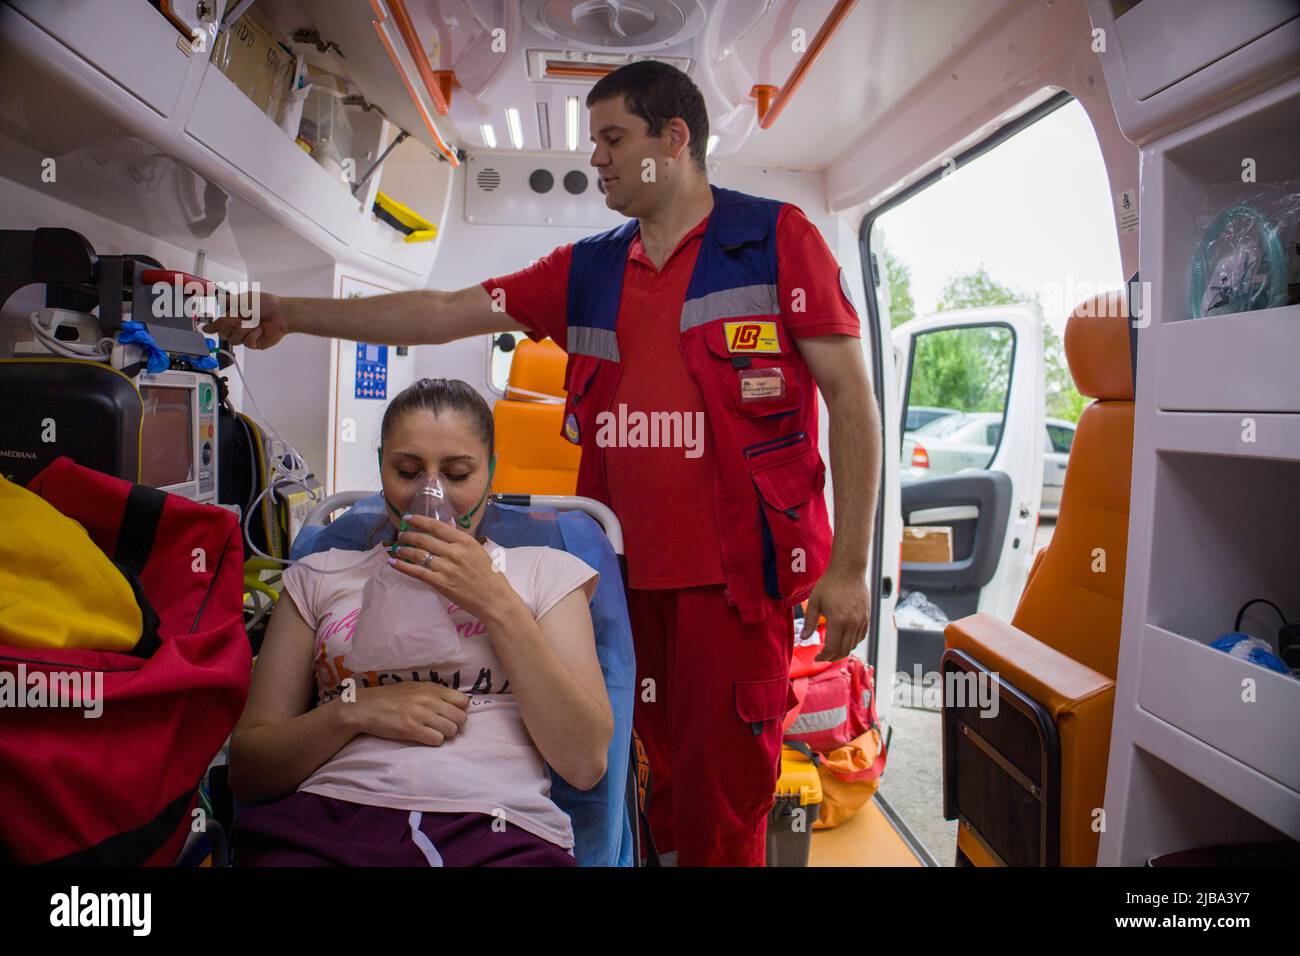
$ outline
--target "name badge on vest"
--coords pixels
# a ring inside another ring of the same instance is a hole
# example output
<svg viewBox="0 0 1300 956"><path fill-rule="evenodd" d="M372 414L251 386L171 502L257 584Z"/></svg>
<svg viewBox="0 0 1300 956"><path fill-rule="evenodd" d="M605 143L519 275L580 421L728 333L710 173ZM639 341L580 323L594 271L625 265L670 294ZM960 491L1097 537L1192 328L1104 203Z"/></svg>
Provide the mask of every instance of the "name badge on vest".
<svg viewBox="0 0 1300 956"><path fill-rule="evenodd" d="M739 371L741 402L748 402L769 399L783 398L786 394L786 385L782 368L750 368Z"/></svg>
<svg viewBox="0 0 1300 956"><path fill-rule="evenodd" d="M579 428L575 413L571 413L566 416L564 427L564 437L573 444L580 444Z"/></svg>
<svg viewBox="0 0 1300 956"><path fill-rule="evenodd" d="M724 322L725 334L728 350L733 353L748 353L761 352L780 353L780 348L775 321L756 321Z"/></svg>

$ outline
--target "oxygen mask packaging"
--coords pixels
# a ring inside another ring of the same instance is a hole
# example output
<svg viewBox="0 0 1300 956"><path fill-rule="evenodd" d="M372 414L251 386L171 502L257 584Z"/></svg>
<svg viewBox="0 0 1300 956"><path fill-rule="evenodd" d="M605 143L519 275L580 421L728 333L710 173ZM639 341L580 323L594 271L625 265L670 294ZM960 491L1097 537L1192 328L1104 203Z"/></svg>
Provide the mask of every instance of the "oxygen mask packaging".
<svg viewBox="0 0 1300 956"><path fill-rule="evenodd" d="M361 605L351 644L344 660L344 667L355 672L400 670L450 662L459 650L460 640L448 611L448 601L428 584L384 563L378 567L363 589ZM455 526L456 514L437 476L428 477L411 500L407 513L421 515Z"/></svg>

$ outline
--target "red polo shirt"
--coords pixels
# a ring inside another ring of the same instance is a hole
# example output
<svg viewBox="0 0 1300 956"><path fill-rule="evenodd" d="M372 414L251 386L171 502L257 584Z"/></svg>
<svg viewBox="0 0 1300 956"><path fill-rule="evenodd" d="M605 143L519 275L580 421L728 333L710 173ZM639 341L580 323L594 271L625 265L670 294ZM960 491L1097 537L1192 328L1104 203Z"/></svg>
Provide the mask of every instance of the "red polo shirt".
<svg viewBox="0 0 1300 956"><path fill-rule="evenodd" d="M627 416L629 438L639 416L649 423L651 413L681 412L683 423L692 422L685 448L617 445L604 449L609 503L622 524L630 587L651 590L723 583L725 579L712 500L714 461L703 401L680 351L680 316L708 217L684 236L659 270L645 254L639 234L632 240L624 273L617 332L622 371L609 410L617 417ZM777 223L778 289L783 325L794 338L834 334L860 336L858 315L842 290L839 267L819 232L796 206L785 205ZM524 270L482 283L487 292L504 289L506 311L536 341L549 337L566 349L568 272L572 245L563 245Z"/></svg>

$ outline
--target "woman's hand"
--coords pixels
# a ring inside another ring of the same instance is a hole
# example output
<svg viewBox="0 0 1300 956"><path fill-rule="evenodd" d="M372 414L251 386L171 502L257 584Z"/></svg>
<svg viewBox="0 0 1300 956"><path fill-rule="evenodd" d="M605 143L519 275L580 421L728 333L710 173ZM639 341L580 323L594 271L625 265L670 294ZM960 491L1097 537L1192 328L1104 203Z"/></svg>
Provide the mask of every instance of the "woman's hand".
<svg viewBox="0 0 1300 956"><path fill-rule="evenodd" d="M340 702L336 705L350 709L353 725L358 732L388 739L440 746L461 732L467 719L468 696L437 683L420 681L404 681L399 683L359 688L354 702Z"/></svg>
<svg viewBox="0 0 1300 956"><path fill-rule="evenodd" d="M399 533L393 554L398 559L394 565L401 572L426 583L479 620L485 622L511 602L520 600L504 574L498 572L485 548L470 534L430 517L410 514L406 519L412 530Z"/></svg>

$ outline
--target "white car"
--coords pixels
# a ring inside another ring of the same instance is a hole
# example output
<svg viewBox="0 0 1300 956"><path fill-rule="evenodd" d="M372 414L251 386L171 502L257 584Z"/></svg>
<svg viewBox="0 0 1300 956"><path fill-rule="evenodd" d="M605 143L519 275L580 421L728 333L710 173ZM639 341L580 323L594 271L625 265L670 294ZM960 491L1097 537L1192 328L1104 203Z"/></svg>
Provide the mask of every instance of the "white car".
<svg viewBox="0 0 1300 956"><path fill-rule="evenodd" d="M1044 462L1042 498L1039 515L1055 518L1059 513L1061 497L1069 454L1075 434L1076 424L1066 420L1051 418L1045 419L1047 435Z"/></svg>
<svg viewBox="0 0 1300 956"><path fill-rule="evenodd" d="M1002 427L1002 414L993 412L964 413L955 412L935 419L904 435L902 445L902 477L912 480L954 474L962 469L987 469L997 447ZM1075 432L1075 424L1062 419L1048 418L1046 424L1041 515L1054 518L1058 513L1069 452Z"/></svg>

